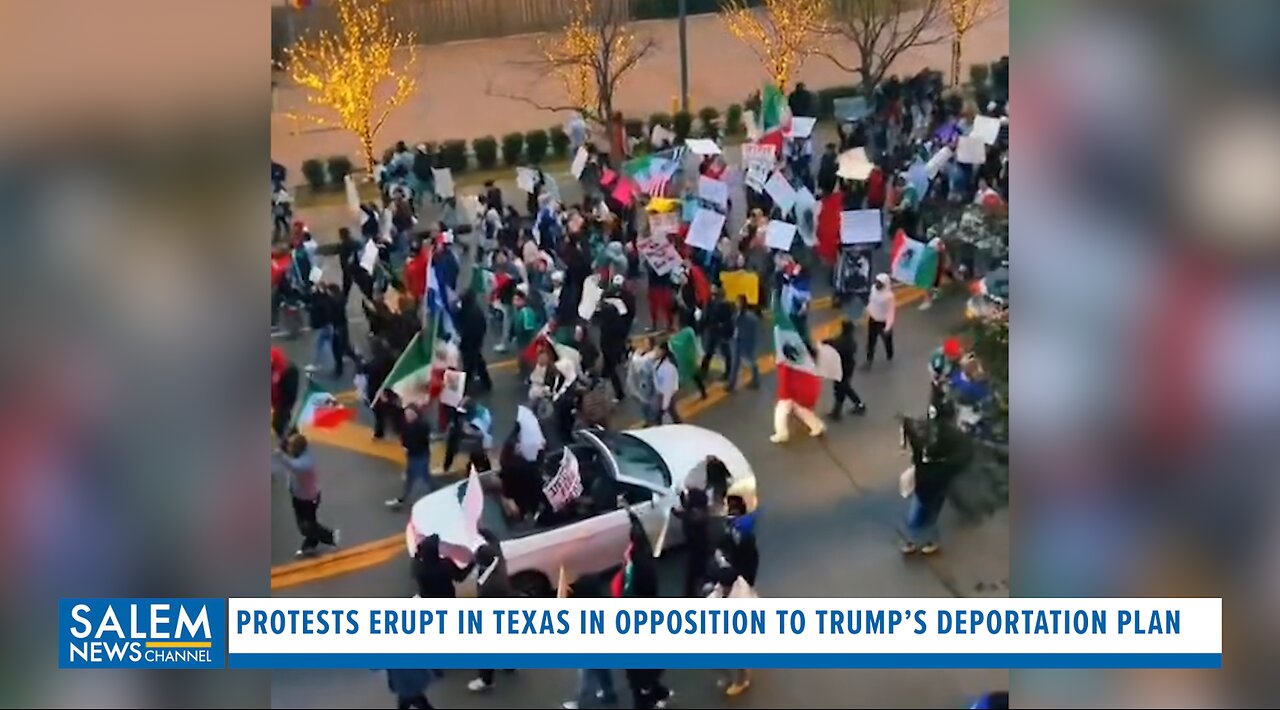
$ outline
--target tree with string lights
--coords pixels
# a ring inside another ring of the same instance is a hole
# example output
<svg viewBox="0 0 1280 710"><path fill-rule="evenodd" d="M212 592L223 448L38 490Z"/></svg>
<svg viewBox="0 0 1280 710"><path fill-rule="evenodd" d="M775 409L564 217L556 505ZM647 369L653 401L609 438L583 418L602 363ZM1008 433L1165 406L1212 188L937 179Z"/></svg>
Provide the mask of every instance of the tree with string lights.
<svg viewBox="0 0 1280 710"><path fill-rule="evenodd" d="M953 29L952 43L951 86L958 86L961 80L961 66L962 44L965 35L980 21L984 19L990 8L990 0L946 0L946 10Z"/></svg>
<svg viewBox="0 0 1280 710"><path fill-rule="evenodd" d="M819 51L818 40L826 30L827 0L764 0L759 8L749 7L745 0L725 0L721 7L720 15L730 33L754 52L776 86L786 92L792 78L800 69L807 58Z"/></svg>
<svg viewBox="0 0 1280 710"><path fill-rule="evenodd" d="M622 80L657 44L650 38L639 38L631 31L626 4L617 0L572 0L568 20L560 33L539 42L539 58L518 62L556 80L562 87L563 102L558 104L542 104L525 95L488 93L517 100L547 111L577 111L586 119L605 125L614 114L614 100Z"/></svg>
<svg viewBox="0 0 1280 710"><path fill-rule="evenodd" d="M316 37L305 36L287 50L289 71L294 82L306 90L310 113L292 115L294 119L320 126L341 128L354 134L360 143L367 168L371 173L375 165L374 140L389 114L408 100L418 88L413 68L416 59L415 36L392 31L390 18L380 0L336 0L339 22L338 33L320 31Z"/></svg>
<svg viewBox="0 0 1280 710"><path fill-rule="evenodd" d="M859 51L855 62L847 64L832 51L823 53L842 70L858 74L864 96L870 96L883 79L895 60L907 50L940 42L948 38L941 26L945 0L830 0L829 31L848 40Z"/></svg>

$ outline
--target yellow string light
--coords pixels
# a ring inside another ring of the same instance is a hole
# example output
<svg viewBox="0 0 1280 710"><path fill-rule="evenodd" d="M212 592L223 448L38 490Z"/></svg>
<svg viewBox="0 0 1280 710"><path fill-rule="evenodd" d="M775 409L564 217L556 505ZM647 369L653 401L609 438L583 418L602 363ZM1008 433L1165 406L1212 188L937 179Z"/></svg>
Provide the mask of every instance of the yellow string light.
<svg viewBox="0 0 1280 710"><path fill-rule="evenodd" d="M650 47L638 43L622 18L613 16L614 7L597 8L592 0L575 0L562 33L538 43L546 66L561 85L567 102L588 118L603 122L611 108L613 86L619 77L634 65Z"/></svg>
<svg viewBox="0 0 1280 710"><path fill-rule="evenodd" d="M307 102L314 112L290 115L295 119L326 127L336 127L352 132L360 143L367 169L374 168L374 140L389 114L407 101L418 88L413 68L417 56L415 35L393 32L382 0L336 0L340 28L337 34L321 31L314 37L304 37L287 51L292 80L307 91Z"/></svg>
<svg viewBox="0 0 1280 710"><path fill-rule="evenodd" d="M952 41L952 71L951 82L952 86L958 85L960 80L962 43L965 34L973 28L985 14L990 0L947 0L947 9L954 33Z"/></svg>
<svg viewBox="0 0 1280 710"><path fill-rule="evenodd" d="M726 0L722 6L721 16L731 34L754 52L775 84L785 92L791 79L800 69L806 59L819 50L816 41L825 30L827 21L827 6L825 0L764 0L761 9L749 8L743 0Z"/></svg>

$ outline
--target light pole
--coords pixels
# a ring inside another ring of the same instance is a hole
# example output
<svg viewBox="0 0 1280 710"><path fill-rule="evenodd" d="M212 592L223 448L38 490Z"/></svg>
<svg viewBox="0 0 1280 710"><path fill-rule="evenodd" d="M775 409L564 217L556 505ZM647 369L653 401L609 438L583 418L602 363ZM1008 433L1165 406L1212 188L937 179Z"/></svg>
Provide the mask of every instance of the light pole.
<svg viewBox="0 0 1280 710"><path fill-rule="evenodd" d="M681 88L680 99L681 110L685 112L689 111L688 67L687 46L687 0L678 0L678 21L680 68L680 84Z"/></svg>

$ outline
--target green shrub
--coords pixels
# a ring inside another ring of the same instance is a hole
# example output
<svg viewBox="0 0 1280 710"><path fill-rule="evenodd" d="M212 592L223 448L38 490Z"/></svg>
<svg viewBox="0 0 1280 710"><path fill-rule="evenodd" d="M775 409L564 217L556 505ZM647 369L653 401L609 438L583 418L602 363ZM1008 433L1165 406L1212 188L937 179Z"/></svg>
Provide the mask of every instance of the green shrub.
<svg viewBox="0 0 1280 710"><path fill-rule="evenodd" d="M680 111L675 114L673 118L673 125L672 129L676 136L676 144L682 143L690 136L693 122L693 117L688 111Z"/></svg>
<svg viewBox="0 0 1280 710"><path fill-rule="evenodd" d="M312 190L317 191L323 189L327 181L326 169L323 161L314 158L304 161L301 167L302 173L308 184Z"/></svg>
<svg viewBox="0 0 1280 710"><path fill-rule="evenodd" d="M547 155L549 140L546 130L542 129L537 129L526 132L525 139L525 149L528 160L533 163L541 163Z"/></svg>
<svg viewBox="0 0 1280 710"><path fill-rule="evenodd" d="M633 138L642 138L645 134L645 126L643 120L638 118L627 118L624 123L626 136Z"/></svg>
<svg viewBox="0 0 1280 710"><path fill-rule="evenodd" d="M990 75L990 65L983 63L974 63L969 68L969 76L972 86L979 89L986 87L988 79Z"/></svg>
<svg viewBox="0 0 1280 710"><path fill-rule="evenodd" d="M502 140L502 152L504 163L508 166L514 166L519 163L524 143L524 134L516 132L505 135Z"/></svg>
<svg viewBox="0 0 1280 710"><path fill-rule="evenodd" d="M717 122L720 116L719 109L709 106L699 110L699 117L701 124L703 135L714 140L719 138L720 132Z"/></svg>
<svg viewBox="0 0 1280 710"><path fill-rule="evenodd" d="M557 125L552 127L548 131L553 154L558 158L566 158L570 142L569 137L562 126Z"/></svg>
<svg viewBox="0 0 1280 710"><path fill-rule="evenodd" d="M495 168L498 162L498 147L497 140L492 136L486 136L472 140L472 146L478 167L482 169L489 170Z"/></svg>
<svg viewBox="0 0 1280 710"><path fill-rule="evenodd" d="M468 167L467 144L465 140L447 140L442 142L439 162L454 172L464 172Z"/></svg>
<svg viewBox="0 0 1280 710"><path fill-rule="evenodd" d="M648 130L651 134L653 127L661 125L666 128L671 129L672 119L670 115L662 112L652 113L649 119L648 126Z"/></svg>
<svg viewBox="0 0 1280 710"><path fill-rule="evenodd" d="M734 103L729 106L726 112L726 117L723 131L725 135L739 135L743 132L742 117L743 109L740 104Z"/></svg>
<svg viewBox="0 0 1280 710"><path fill-rule="evenodd" d="M819 118L831 118L834 114L834 102L836 99L853 97L861 95L862 92L858 86L849 85L843 86L833 87L817 91L818 107L818 114Z"/></svg>
<svg viewBox="0 0 1280 710"><path fill-rule="evenodd" d="M342 187L346 176L352 172L352 161L348 156L342 155L333 155L328 160L328 175L331 182L335 187Z"/></svg>

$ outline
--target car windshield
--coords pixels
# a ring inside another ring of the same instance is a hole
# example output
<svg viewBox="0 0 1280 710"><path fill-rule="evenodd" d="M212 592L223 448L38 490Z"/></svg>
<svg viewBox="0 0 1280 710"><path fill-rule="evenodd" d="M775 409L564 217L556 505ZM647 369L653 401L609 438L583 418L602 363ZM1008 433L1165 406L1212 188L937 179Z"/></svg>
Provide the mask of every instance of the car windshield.
<svg viewBox="0 0 1280 710"><path fill-rule="evenodd" d="M671 475L660 455L646 443L634 437L621 432L601 431L592 431L613 455L617 463L620 476L639 480L660 489L665 489L671 485Z"/></svg>

